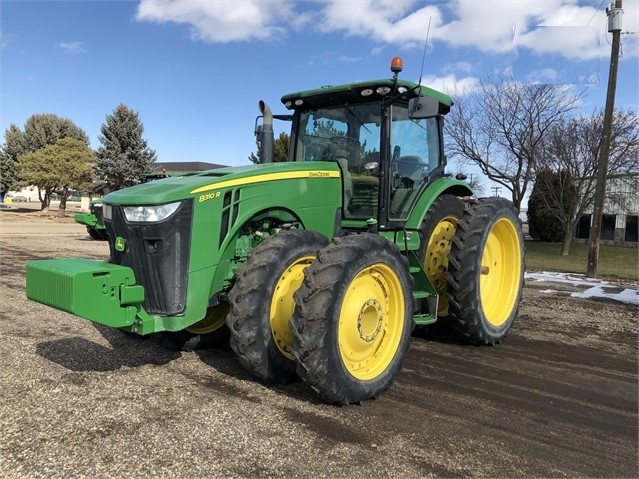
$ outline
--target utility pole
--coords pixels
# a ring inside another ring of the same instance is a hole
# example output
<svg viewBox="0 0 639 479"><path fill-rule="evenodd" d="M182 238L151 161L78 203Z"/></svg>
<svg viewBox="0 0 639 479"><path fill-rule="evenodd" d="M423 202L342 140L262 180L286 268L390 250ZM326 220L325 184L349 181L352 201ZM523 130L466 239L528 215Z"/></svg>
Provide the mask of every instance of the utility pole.
<svg viewBox="0 0 639 479"><path fill-rule="evenodd" d="M602 139L599 153L596 188L593 212L593 222L590 232L588 261L587 265L586 276L593 278L597 276L597 270L603 210L605 195L612 125L620 48L620 38L622 26L622 0L615 0L611 7L606 10L608 19L608 32L612 32L612 45L609 76L602 134Z"/></svg>
<svg viewBox="0 0 639 479"><path fill-rule="evenodd" d="M501 188L500 186L493 186L495 187L491 187L491 188L494 192L493 196L496 197L497 197L499 192L500 192Z"/></svg>

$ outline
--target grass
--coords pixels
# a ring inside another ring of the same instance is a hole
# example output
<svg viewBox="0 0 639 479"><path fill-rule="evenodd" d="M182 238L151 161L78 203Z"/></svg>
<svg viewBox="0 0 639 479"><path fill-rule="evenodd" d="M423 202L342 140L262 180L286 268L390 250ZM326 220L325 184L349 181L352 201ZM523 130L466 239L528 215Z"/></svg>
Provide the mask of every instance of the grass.
<svg viewBox="0 0 639 479"><path fill-rule="evenodd" d="M569 256L561 256L561 243L549 243L534 241L526 241L526 270L534 272L545 271L585 274L589 249L589 244L574 243L570 246ZM635 248L600 245L597 273L598 277L634 281L639 281L639 249Z"/></svg>

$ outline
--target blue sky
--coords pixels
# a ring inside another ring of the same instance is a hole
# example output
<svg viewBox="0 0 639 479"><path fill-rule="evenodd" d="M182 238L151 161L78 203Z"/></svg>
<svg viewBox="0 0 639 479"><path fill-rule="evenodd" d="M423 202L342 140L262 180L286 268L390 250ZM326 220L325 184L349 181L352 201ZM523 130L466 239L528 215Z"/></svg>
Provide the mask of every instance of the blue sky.
<svg viewBox="0 0 639 479"><path fill-rule="evenodd" d="M229 165L248 164L248 156L255 151L253 129L259 100L267 101L274 113L285 113L280 101L283 94L324 85L390 77L390 59L397 54L405 60L401 79L419 80L428 23L430 28L422 82L435 88L476 87L479 78L499 69L511 68L516 81L574 84L576 88L586 88L583 109L588 113L605 105L611 35L607 33L606 0L460 0L422 1L400 0L332 0L316 1L256 0L28 1L0 1L0 55L1 82L0 127L3 133L12 122L21 128L32 114L51 113L71 120L88 133L93 149L99 146L98 133L106 118L121 102L139 113L148 143L158 153L158 161L204 161ZM639 9L637 0L624 0L623 31L616 106L638 109Z"/></svg>

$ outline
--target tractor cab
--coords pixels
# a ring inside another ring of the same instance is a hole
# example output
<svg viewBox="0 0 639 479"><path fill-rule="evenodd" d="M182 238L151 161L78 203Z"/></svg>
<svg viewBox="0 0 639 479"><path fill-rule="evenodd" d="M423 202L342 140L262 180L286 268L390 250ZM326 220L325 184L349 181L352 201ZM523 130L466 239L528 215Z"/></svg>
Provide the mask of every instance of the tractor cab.
<svg viewBox="0 0 639 479"><path fill-rule="evenodd" d="M380 229L395 229L404 225L420 195L433 180L443 175L445 160L442 145L442 115L449 111L452 100L443 94L411 82L399 80L397 75L401 69L401 59L395 57L392 63L393 78L338 86L332 86L286 95L281 100L287 108L293 111L289 155L289 161L333 161L339 164L343 180L343 203L342 214L344 220L375 221Z"/></svg>

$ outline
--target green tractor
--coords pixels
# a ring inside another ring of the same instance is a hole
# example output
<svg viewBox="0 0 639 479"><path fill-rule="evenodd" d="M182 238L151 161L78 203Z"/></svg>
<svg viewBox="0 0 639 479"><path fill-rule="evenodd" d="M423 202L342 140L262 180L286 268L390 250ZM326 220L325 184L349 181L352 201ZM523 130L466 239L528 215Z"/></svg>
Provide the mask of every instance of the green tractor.
<svg viewBox="0 0 639 479"><path fill-rule="evenodd" d="M92 199L89 205L89 213L75 213L74 218L75 222L85 225L88 233L91 238L95 240L107 240L106 228L102 220L102 198Z"/></svg>
<svg viewBox="0 0 639 479"><path fill-rule="evenodd" d="M74 221L78 223L86 226L87 232L92 239L97 240L108 240L107 233L102 217L102 208L103 202L102 198L94 198L89 205L89 213L76 213L74 216ZM146 183L146 182L169 177L169 175L163 172L161 173L150 173L143 176L138 183Z"/></svg>
<svg viewBox="0 0 639 479"><path fill-rule="evenodd" d="M492 345L503 341L517 314L524 281L524 246L520 220L511 203L501 198L476 199L464 178L446 175L442 139L443 118L453 105L450 96L398 78L402 60L396 56L391 63L392 78L319 88L285 95L281 100L290 113L276 116L262 101L256 128L259 164L224 168L138 185L108 194L103 201L103 214L110 250L109 262L75 258L30 261L27 266L27 296L31 299L131 334L154 336L185 349L227 333L242 366L264 382L286 383L302 378L324 401L343 405L373 399L390 386L400 370L415 325L429 325L444 319L471 343ZM291 121L289 157L287 162L273 162L273 120Z"/></svg>

